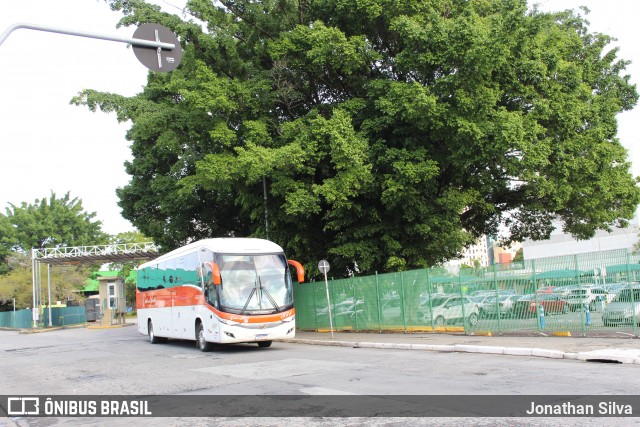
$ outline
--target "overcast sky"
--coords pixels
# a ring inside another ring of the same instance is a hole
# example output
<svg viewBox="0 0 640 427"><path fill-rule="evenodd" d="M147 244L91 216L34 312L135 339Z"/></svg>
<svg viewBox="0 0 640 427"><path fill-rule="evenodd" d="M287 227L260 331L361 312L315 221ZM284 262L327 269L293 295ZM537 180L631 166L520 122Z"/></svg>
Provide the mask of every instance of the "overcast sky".
<svg viewBox="0 0 640 427"><path fill-rule="evenodd" d="M70 99L85 88L131 96L141 91L146 81L147 70L140 64L127 44L23 29L13 32L0 47L0 141L2 148L0 171L0 207L3 213L8 204L32 203L38 198L48 197L53 190L59 198L68 191L74 197L81 198L86 212L96 212L105 232L115 234L133 229L130 223L121 217L114 190L127 184L129 177L124 171L124 161L131 159L130 143L124 139L129 123L118 124L114 114L92 113L86 108L69 105ZM4 32L10 25L23 22L131 38L134 28L114 29L122 14L112 12L103 0L0 0L0 32ZM542 10L561 10L586 5L590 10L591 31L605 33L618 38L619 57L634 61L627 71L636 85L640 82L640 45L636 42L640 0L540 0ZM640 148L635 147L640 121L640 107L619 116L619 137L630 152L634 175L640 175ZM167 10L179 14L178 9L170 5L184 5L184 0L155 0Z"/></svg>

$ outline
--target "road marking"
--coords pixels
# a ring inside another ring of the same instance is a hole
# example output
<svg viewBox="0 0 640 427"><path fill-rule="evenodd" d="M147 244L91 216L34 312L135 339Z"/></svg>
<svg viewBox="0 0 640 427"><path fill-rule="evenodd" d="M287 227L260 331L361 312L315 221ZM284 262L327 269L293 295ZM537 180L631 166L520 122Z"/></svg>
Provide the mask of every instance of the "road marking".
<svg viewBox="0 0 640 427"><path fill-rule="evenodd" d="M242 364L222 365L192 369L192 371L227 376L250 379L272 379L287 378L306 375L314 375L326 373L334 373L340 371L353 371L362 369L368 366L366 364L306 359L284 359L276 363L269 361Z"/></svg>

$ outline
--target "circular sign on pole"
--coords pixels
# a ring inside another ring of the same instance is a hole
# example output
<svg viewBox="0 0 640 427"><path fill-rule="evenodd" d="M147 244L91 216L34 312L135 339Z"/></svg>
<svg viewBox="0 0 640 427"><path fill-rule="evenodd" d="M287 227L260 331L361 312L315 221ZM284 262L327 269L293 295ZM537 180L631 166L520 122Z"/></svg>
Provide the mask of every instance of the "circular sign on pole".
<svg viewBox="0 0 640 427"><path fill-rule="evenodd" d="M158 24L147 23L140 26L133 34L133 38L158 42L174 44L176 48L169 50L167 49L133 45L133 49L134 53L140 62L152 71L167 72L174 70L181 63L182 51L180 43L177 37L172 31L165 27Z"/></svg>
<svg viewBox="0 0 640 427"><path fill-rule="evenodd" d="M321 260L318 264L318 269L319 269L321 273L325 274L329 272L330 268L330 264L325 260Z"/></svg>

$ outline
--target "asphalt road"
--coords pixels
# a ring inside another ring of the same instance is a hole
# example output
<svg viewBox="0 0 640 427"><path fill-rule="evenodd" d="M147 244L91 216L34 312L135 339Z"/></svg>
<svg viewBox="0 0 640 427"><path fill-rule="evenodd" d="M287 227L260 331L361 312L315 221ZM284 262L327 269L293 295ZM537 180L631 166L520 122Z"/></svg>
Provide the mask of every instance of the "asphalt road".
<svg viewBox="0 0 640 427"><path fill-rule="evenodd" d="M581 361L559 360L499 355L426 352L385 349L320 346L277 342L270 348L259 348L254 344L220 346L208 353L201 353L192 342L174 341L153 346L133 326L113 329L68 329L36 334L20 334L10 331L0 331L0 381L4 394L35 395L349 395L640 395L637 365L617 364L589 364ZM314 417L310 419L290 418L223 418L215 419L185 418L135 418L136 425L301 425L362 425L364 418L340 418ZM365 419L368 425L412 425L556 425L558 419L495 419L417 418L403 419L379 417ZM5 418L5 424L44 426L59 425L129 425L132 419L92 418ZM563 425L602 425L603 419L572 418ZM633 425L634 418L616 419L616 425Z"/></svg>

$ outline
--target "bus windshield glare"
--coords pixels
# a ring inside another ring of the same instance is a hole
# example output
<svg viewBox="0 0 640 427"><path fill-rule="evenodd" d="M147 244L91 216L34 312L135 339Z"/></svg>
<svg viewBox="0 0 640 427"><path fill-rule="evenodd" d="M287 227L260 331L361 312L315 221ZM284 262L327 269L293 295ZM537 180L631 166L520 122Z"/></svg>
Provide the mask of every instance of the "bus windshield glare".
<svg viewBox="0 0 640 427"><path fill-rule="evenodd" d="M291 308L293 304L293 295L292 284L288 269L286 260L283 254L238 255L234 254L216 254L215 261L219 267L222 280L222 284L217 289L220 310L240 314L267 314L284 311Z"/></svg>

